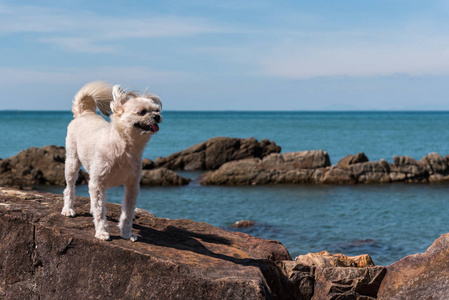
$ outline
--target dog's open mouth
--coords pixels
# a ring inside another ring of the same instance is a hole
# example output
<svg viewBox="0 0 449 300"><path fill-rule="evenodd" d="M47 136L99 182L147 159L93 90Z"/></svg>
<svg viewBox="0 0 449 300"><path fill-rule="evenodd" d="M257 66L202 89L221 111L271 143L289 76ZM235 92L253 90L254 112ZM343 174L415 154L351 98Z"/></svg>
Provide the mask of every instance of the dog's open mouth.
<svg viewBox="0 0 449 300"><path fill-rule="evenodd" d="M139 129L143 131L150 132L158 132L159 130L159 128L158 124L149 124L135 123L134 126Z"/></svg>

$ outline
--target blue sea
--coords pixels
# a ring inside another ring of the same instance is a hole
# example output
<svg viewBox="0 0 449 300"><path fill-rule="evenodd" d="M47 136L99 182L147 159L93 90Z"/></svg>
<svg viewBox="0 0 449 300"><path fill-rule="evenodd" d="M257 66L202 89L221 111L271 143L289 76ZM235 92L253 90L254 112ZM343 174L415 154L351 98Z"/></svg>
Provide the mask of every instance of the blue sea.
<svg viewBox="0 0 449 300"><path fill-rule="evenodd" d="M159 217L170 218L185 218L208 223L221 228L232 230L229 226L238 220L247 219L255 221L256 225L241 231L260 237L279 240L287 247L293 257L310 252L327 251L355 255L369 253L377 265L387 265L407 255L425 251L440 235L449 231L449 184L399 184L339 186L322 185L226 187L218 186L200 186L194 179L190 185L181 187L142 187L138 207L147 209ZM163 113L164 119L158 134L153 137L145 150L144 157L152 159L171 154L213 137L222 136L273 140L282 147L282 152L322 149L329 153L333 165L344 156L364 151L370 160L386 159L391 162L394 155L408 155L418 160L432 151L446 156L449 151L449 112L227 112L187 112L169 111ZM72 117L70 112L5 112L0 112L0 157L7 158L27 148L48 145L64 145L66 128ZM120 203L122 195L122 188L115 188L108 191L108 201ZM76 195L88 196L87 186L79 186ZM41 187L42 190L62 193L63 187ZM181 172L185 176L195 179L200 172Z"/></svg>

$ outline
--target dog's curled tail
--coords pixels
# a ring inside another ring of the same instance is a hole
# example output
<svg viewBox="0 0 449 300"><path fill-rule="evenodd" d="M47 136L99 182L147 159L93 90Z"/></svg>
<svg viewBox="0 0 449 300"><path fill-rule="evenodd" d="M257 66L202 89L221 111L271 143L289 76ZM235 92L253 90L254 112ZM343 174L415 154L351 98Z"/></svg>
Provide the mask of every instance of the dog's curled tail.
<svg viewBox="0 0 449 300"><path fill-rule="evenodd" d="M113 99L112 92L112 87L110 84L103 81L94 81L87 84L78 91L74 98L72 107L72 111L74 115L74 118L76 118L86 111L94 112L95 114L97 107L103 115L108 116L112 113L111 109L110 104Z"/></svg>

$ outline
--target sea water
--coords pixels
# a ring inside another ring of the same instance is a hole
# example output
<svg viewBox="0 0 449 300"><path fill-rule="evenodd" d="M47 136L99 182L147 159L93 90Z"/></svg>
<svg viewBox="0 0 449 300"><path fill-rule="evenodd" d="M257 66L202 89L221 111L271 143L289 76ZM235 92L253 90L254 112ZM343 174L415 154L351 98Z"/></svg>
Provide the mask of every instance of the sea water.
<svg viewBox="0 0 449 300"><path fill-rule="evenodd" d="M265 186L235 187L201 186L194 180L190 185L181 187L142 187L137 206L147 209L159 217L172 218L184 218L206 222L225 229L232 230L229 226L238 220L249 219L256 222L255 226L240 230L259 237L280 240L293 256L326 250L351 255L370 253L376 264L387 265L407 255L424 251L438 237L449 230L449 222L446 217L449 210L449 184L392 184L335 186L331 185ZM328 152L333 165L346 155L364 152L370 160L386 159L391 162L394 155L407 155L417 159L431 152L437 152L445 156L449 152L449 112L173 112L163 112L163 119L159 133L154 136L145 150L144 157L154 159L160 156L165 156L216 136L267 138L274 141L282 147L282 152L322 149ZM64 145L66 128L72 117L70 112L0 112L0 157L5 158L27 148L48 145ZM108 201L120 203L123 192L120 187L108 190ZM87 186L79 186L76 195L88 196ZM43 190L61 193L64 187L42 187ZM187 173L182 174L194 178L200 173Z"/></svg>

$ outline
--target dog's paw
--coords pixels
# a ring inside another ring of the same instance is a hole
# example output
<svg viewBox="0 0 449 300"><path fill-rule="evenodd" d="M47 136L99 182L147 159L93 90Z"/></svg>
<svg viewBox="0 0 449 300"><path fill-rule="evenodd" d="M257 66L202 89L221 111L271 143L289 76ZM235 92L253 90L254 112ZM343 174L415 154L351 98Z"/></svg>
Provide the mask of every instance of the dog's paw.
<svg viewBox="0 0 449 300"><path fill-rule="evenodd" d="M136 242L138 238L137 235L133 234L132 233L129 239L131 242Z"/></svg>
<svg viewBox="0 0 449 300"><path fill-rule="evenodd" d="M133 242L137 241L138 237L138 236L132 233L128 233L130 234L121 234L121 236L123 239L130 240L132 242Z"/></svg>
<svg viewBox="0 0 449 300"><path fill-rule="evenodd" d="M69 208L63 208L63 210L61 212L62 215L69 217L74 217L76 214L74 210Z"/></svg>
<svg viewBox="0 0 449 300"><path fill-rule="evenodd" d="M104 241L110 240L110 236L108 232L97 232L95 235L96 238L102 240L106 240Z"/></svg>

